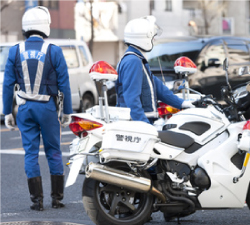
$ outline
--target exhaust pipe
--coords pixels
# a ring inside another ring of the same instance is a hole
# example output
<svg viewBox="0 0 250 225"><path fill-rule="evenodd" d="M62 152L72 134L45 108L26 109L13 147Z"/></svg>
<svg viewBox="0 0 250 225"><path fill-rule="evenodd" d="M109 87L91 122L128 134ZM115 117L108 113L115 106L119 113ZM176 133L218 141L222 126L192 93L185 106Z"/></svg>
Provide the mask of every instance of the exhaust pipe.
<svg viewBox="0 0 250 225"><path fill-rule="evenodd" d="M132 190L143 193L147 193L149 192L155 195L165 203L166 201L166 197L158 190L152 186L151 180L143 177L138 177L132 174L124 172L124 171L116 169L102 165L91 162L90 162L86 168L86 178L90 178L106 183L118 186L121 186L129 189Z"/></svg>

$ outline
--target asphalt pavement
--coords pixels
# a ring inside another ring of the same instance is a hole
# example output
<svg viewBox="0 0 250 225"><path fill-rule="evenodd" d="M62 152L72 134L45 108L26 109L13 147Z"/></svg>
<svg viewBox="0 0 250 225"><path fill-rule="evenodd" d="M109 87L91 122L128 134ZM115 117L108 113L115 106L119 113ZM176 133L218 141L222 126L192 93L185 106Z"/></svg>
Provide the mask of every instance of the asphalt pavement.
<svg viewBox="0 0 250 225"><path fill-rule="evenodd" d="M1 200L0 204L1 208L1 224L4 225L95 225L88 217L83 207L82 200L82 185L85 177L83 175L79 175L75 184L65 189L63 203L65 203L65 208L55 209L51 208L50 187L50 176L47 162L43 152L43 148L40 149L41 153L39 157L39 162L41 169L41 173L43 181L44 197L44 211L39 212L31 210L29 207L31 203L27 183L27 179L24 170L24 152L22 149L20 136L18 130L12 132L6 131L2 125L1 134L1 148L0 152L1 168L1 188ZM184 218L180 219L180 224L185 225L198 225L203 224L212 225L243 225L250 224L250 213L248 207L244 207L243 209L217 210L206 210L198 211L194 214ZM61 147L63 152L63 157L64 165L67 161L68 149L69 142L75 137L68 129L63 129L62 136L62 143ZM175 225L179 224L177 220L166 223L161 212L152 213L152 220L144 225L164 225L162 224ZM67 178L69 170L65 165L65 176Z"/></svg>

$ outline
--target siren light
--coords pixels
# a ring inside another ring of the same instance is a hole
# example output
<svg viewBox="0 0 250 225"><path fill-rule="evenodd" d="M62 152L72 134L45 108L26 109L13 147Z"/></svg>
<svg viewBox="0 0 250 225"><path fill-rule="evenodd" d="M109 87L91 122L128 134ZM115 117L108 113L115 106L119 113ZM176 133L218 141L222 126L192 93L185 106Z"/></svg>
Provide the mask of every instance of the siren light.
<svg viewBox="0 0 250 225"><path fill-rule="evenodd" d="M116 70L108 63L104 61L96 61L92 66L89 71L90 77L94 80L98 80L96 81L103 80L109 80L113 81L117 80L118 76L118 74Z"/></svg>
<svg viewBox="0 0 250 225"><path fill-rule="evenodd" d="M197 70L197 68L195 64L192 60L187 57L183 56L184 57L180 57L175 61L174 66L174 68L176 73L187 74L191 74L196 72Z"/></svg>

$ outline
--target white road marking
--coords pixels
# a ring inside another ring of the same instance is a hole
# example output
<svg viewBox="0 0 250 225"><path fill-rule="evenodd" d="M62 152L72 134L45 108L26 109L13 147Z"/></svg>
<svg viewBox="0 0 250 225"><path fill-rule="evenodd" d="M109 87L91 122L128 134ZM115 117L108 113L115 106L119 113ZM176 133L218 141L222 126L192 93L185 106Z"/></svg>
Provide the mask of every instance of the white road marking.
<svg viewBox="0 0 250 225"><path fill-rule="evenodd" d="M25 153L26 152L22 149L18 150L6 149L1 149L0 152L0 154L9 154L24 155ZM62 155L65 156L69 156L69 152L62 152ZM46 152L41 151L40 150L39 155L43 155L44 157L45 153Z"/></svg>
<svg viewBox="0 0 250 225"><path fill-rule="evenodd" d="M61 133L61 136L69 135L73 135L72 131L65 131ZM20 135L16 137L12 137L9 139L13 140L16 140L21 139L21 135Z"/></svg>
<svg viewBox="0 0 250 225"><path fill-rule="evenodd" d="M21 213L3 213L2 212L1 217L5 217L18 215Z"/></svg>

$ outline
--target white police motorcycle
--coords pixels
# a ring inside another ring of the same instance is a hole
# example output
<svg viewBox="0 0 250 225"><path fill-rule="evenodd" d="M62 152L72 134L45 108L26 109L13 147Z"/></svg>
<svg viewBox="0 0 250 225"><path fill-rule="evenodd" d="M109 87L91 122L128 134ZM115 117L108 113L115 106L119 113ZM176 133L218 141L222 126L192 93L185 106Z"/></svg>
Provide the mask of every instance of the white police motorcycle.
<svg viewBox="0 0 250 225"><path fill-rule="evenodd" d="M248 163L250 154L250 120L246 121L236 101L228 81L226 87L221 88L225 100L228 104L224 107L219 104L210 96L202 96L195 102L196 108L187 109L174 114L167 120L160 131L154 126L140 121L130 121L129 109L108 107L103 104L103 99L107 103L104 86L104 93L99 105L94 107L84 114L76 114L72 116L71 130L78 136L70 145L70 157L69 162L70 172L65 186L73 185L79 173L86 176L83 183L82 194L84 207L88 215L95 224L106 225L139 225L147 222L153 212L160 211L164 214L166 221L187 216L203 209L244 208L245 201L250 207L250 167ZM103 80L104 84L108 80L116 80L115 73L107 64L104 69L99 65L89 74L96 80ZM186 73L194 72L195 65L184 63L190 59L185 58L176 68L179 72ZM228 60L224 60L224 68L227 76ZM248 94L250 86L244 91ZM101 75L102 71L107 72Z"/></svg>

